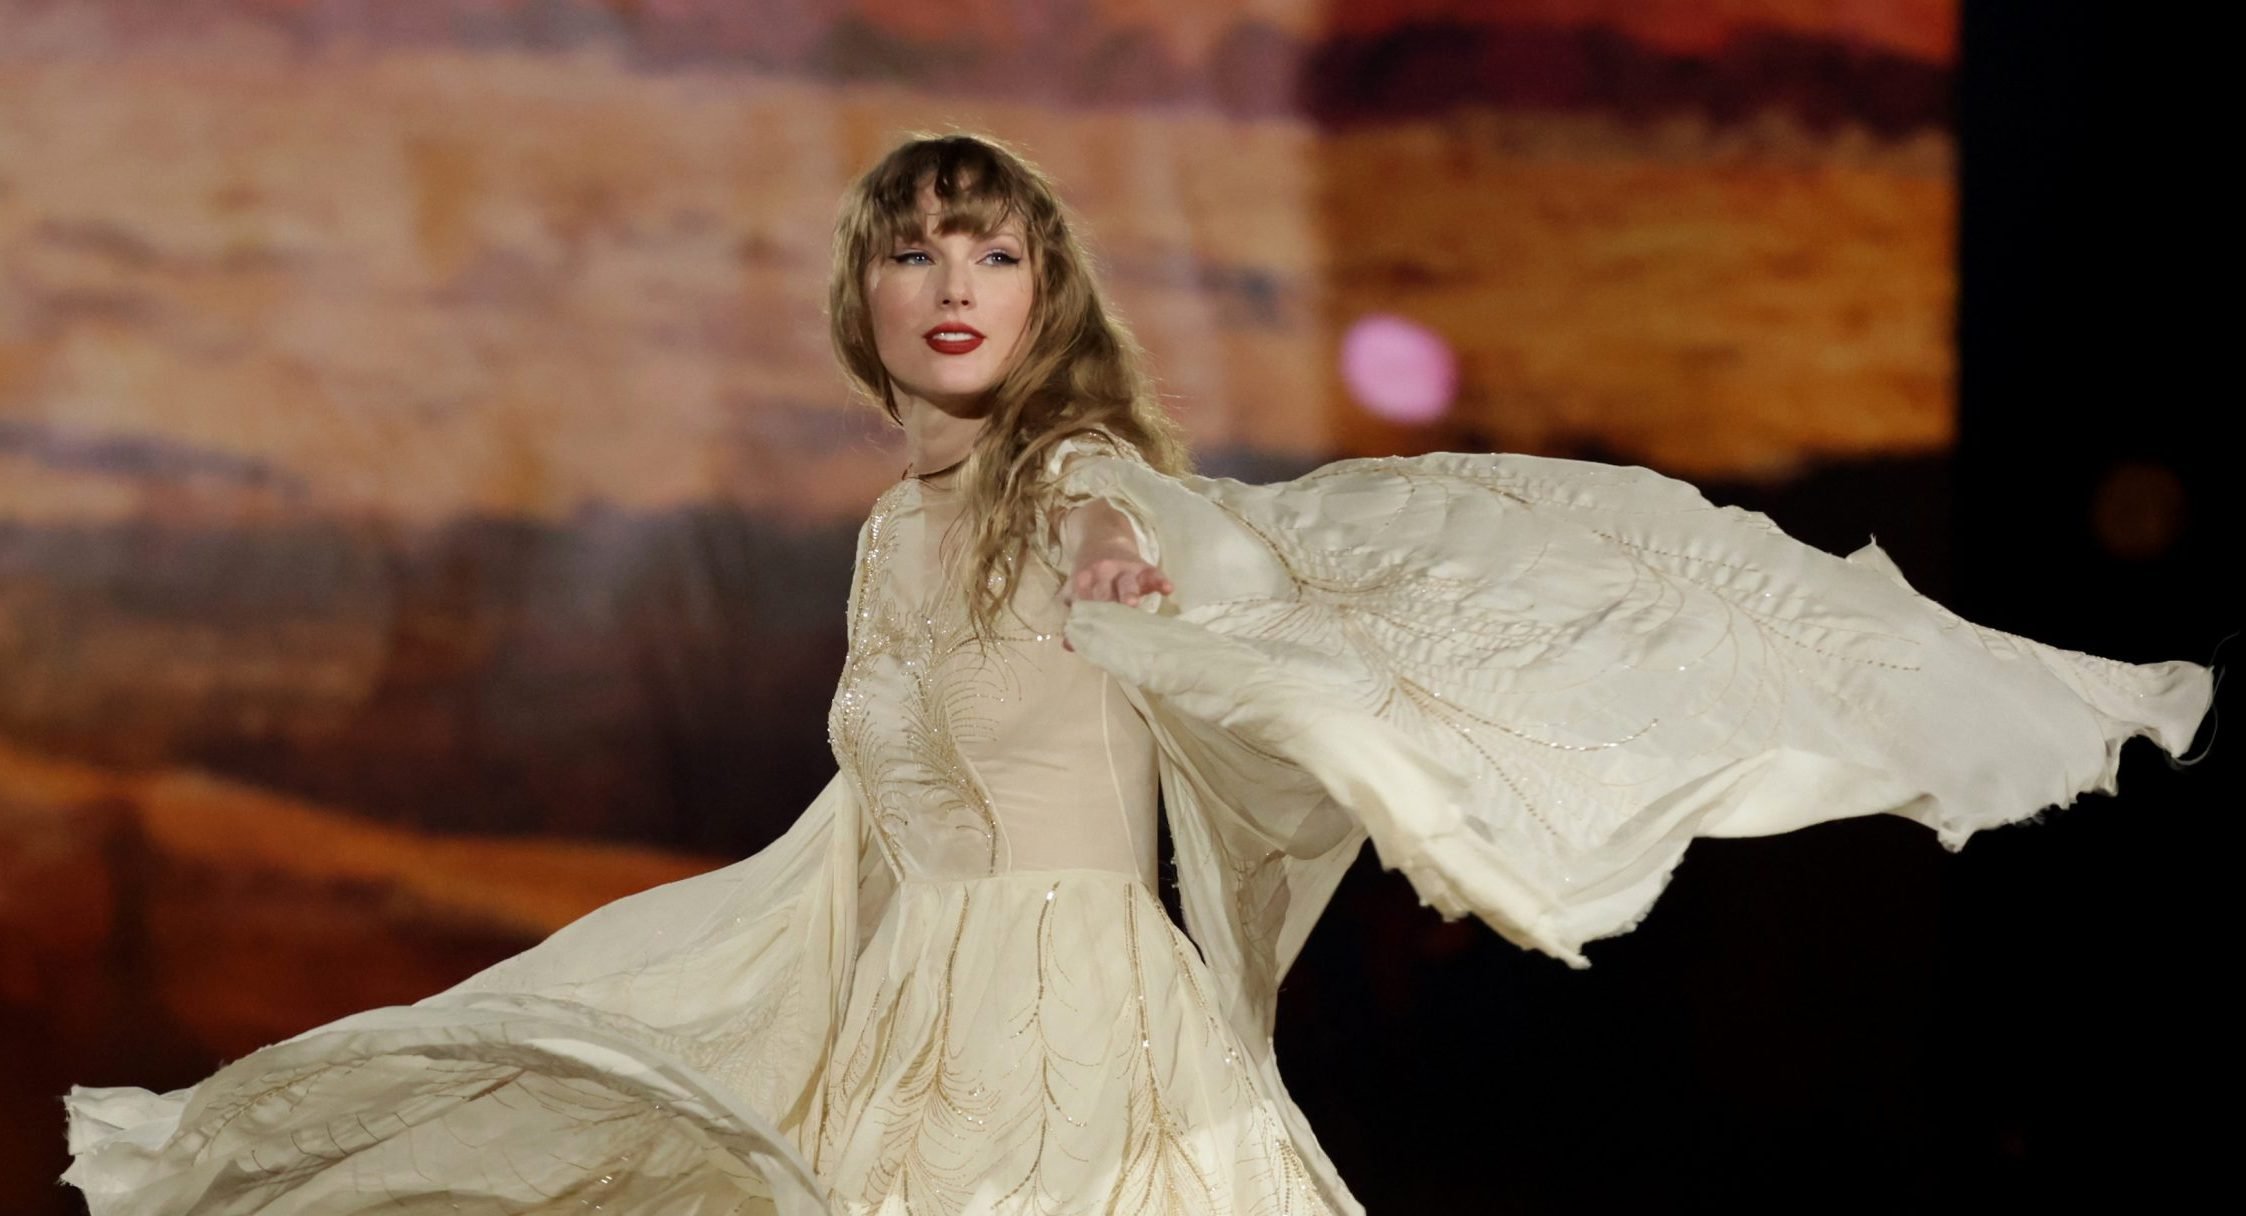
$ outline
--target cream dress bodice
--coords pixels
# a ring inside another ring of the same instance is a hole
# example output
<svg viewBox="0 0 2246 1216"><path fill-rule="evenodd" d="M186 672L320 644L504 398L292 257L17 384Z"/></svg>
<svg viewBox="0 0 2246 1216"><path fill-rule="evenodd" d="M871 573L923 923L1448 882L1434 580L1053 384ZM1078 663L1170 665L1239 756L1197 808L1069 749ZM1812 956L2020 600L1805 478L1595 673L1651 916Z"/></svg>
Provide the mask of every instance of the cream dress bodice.
<svg viewBox="0 0 2246 1216"><path fill-rule="evenodd" d="M1063 647L1059 575L1029 560L997 639L979 645L968 628L962 573L971 522L961 518L961 492L941 482L908 478L881 495L865 523L850 603L849 654L829 713L829 734L839 767L859 795L879 850L899 880L972 878L1028 870L1097 869L1135 874L1151 888L1156 878L1158 771L1153 735L1114 677Z"/></svg>

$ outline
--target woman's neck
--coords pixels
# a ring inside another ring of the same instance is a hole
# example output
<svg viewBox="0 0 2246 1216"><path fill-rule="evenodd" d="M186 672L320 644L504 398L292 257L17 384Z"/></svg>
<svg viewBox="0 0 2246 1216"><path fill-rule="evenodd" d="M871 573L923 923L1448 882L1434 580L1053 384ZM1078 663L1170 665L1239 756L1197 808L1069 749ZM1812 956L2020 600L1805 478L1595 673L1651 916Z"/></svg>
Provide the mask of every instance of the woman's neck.
<svg viewBox="0 0 2246 1216"><path fill-rule="evenodd" d="M984 425L985 417L958 417L920 400L908 400L902 414L907 462L905 476L925 476L953 468L967 456Z"/></svg>

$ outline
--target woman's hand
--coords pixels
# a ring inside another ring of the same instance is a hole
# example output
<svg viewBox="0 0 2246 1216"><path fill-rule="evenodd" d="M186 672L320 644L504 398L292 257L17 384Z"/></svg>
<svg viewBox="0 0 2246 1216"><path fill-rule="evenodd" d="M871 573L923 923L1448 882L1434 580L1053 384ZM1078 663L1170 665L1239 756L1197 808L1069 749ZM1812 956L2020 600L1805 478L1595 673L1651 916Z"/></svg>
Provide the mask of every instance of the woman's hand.
<svg viewBox="0 0 2246 1216"><path fill-rule="evenodd" d="M1174 589L1169 579L1158 567L1141 560L1134 552L1124 555L1080 558L1074 571L1062 590L1060 598L1065 606L1083 600L1111 601L1135 606L1144 594L1171 593ZM1063 649L1073 652L1073 646L1064 635Z"/></svg>
<svg viewBox="0 0 2246 1216"><path fill-rule="evenodd" d="M1071 605L1080 600L1113 601L1135 606L1143 595L1173 592L1174 588L1167 576L1157 567L1140 559L1134 554L1080 560L1061 594L1062 603Z"/></svg>
<svg viewBox="0 0 2246 1216"><path fill-rule="evenodd" d="M1059 598L1065 607L1081 600L1118 602L1135 607L1144 595L1174 592L1172 583L1159 567L1147 561L1139 554L1128 519L1111 505L1095 499L1076 508L1063 522L1064 545L1073 558L1071 574L1060 589ZM1063 648L1074 651L1064 635Z"/></svg>

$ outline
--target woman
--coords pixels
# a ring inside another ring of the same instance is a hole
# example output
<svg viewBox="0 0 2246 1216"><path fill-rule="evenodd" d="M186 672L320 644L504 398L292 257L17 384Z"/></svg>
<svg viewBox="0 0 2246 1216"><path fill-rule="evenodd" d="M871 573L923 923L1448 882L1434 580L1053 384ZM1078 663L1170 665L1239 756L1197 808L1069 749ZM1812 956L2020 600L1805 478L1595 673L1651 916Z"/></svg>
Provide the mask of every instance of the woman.
<svg viewBox="0 0 2246 1216"><path fill-rule="evenodd" d="M443 1210L1242 1213L1361 1212L1283 1088L1270 1049L1275 989L1343 872L1366 839L1430 904L1582 966L1582 943L1633 926L1694 836L1776 832L1839 816L1893 811L1935 826L1946 843L2113 783L2120 742L2140 733L2181 751L2210 701L2208 672L2191 664L2119 665L1972 626L1912 592L1875 548L1835 559L1646 470L1463 453L1342 462L1272 487L1194 477L1045 180L995 141L953 136L908 141L854 188L839 224L830 319L844 369L905 431L908 465L860 530L847 662L828 718L839 774L782 839L740 864L605 906L527 952L412 1006L360 1013L239 1060L190 1091L72 1090L72 1180L105 1212ZM1186 935L1154 898L1157 806L1173 837Z"/></svg>

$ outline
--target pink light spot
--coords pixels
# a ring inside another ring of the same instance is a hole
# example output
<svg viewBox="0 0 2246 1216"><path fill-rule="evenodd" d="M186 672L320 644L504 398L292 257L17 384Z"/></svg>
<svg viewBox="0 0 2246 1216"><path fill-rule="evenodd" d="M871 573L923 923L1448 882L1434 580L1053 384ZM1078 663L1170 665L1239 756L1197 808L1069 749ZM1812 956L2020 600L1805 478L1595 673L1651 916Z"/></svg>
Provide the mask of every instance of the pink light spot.
<svg viewBox="0 0 2246 1216"><path fill-rule="evenodd" d="M1375 415L1393 421L1412 424L1428 423L1444 415L1452 404L1459 384L1456 354L1443 339L1425 326L1393 314L1371 314L1356 320L1343 338L1339 364L1345 385L1359 404Z"/></svg>

